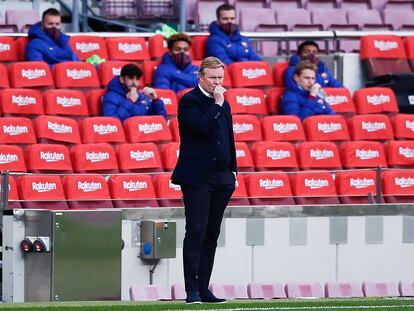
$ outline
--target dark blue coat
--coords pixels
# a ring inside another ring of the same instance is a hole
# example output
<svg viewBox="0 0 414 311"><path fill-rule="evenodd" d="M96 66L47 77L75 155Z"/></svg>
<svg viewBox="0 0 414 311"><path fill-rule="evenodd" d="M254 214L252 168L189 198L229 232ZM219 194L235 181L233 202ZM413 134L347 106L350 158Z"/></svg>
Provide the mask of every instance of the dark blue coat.
<svg viewBox="0 0 414 311"><path fill-rule="evenodd" d="M342 83L334 78L328 67L321 61L319 61L317 67L316 79L316 83L320 84L323 88L326 87L343 87ZM293 54L290 59L290 63L289 66L284 73L283 77L286 89L295 89L295 85L296 83L293 78L295 68L296 64L300 62L300 58L297 54Z"/></svg>
<svg viewBox="0 0 414 311"><path fill-rule="evenodd" d="M174 90L177 93L184 89L188 88L192 88L198 85L198 73L199 67L192 65L191 60L185 68L181 68L177 67L175 63L171 58L171 57L167 51L162 58L162 62L156 71L154 76L153 83L153 87L157 88Z"/></svg>
<svg viewBox="0 0 414 311"><path fill-rule="evenodd" d="M294 88L285 91L282 97L280 105L280 114L291 115L296 115L302 120L309 116L316 115L331 115L336 114L329 105L326 101L318 97L314 98L310 98L310 92L299 88L298 84L295 82Z"/></svg>
<svg viewBox="0 0 414 311"><path fill-rule="evenodd" d="M107 92L103 98L102 109L102 115L115 117L123 121L129 117L151 115L162 115L166 118L167 116L163 101L159 100L154 102L142 93L138 93L139 97L135 103L133 103L125 97L129 91L124 88L120 81L119 76L115 76L110 82L107 88Z"/></svg>
<svg viewBox="0 0 414 311"><path fill-rule="evenodd" d="M214 56L221 60L224 63L228 65L234 62L241 61L260 61L262 60L255 52L250 41L247 37L241 35L238 28L232 35L228 35L225 33L218 27L217 22L212 22L209 27L210 35L207 42L206 47L206 52L207 56Z"/></svg>
<svg viewBox="0 0 414 311"><path fill-rule="evenodd" d="M193 90L187 93L181 98L178 110L178 117L180 136L180 149L178 161L172 176L172 182L175 184L192 186L197 187L203 185L207 180L210 171L213 165L213 156L216 152L217 130L217 118L226 118L230 137L230 170L237 173L237 167L234 138L231 110L227 101L225 101L222 107L214 103L214 98L210 98L204 95L197 86Z"/></svg>
<svg viewBox="0 0 414 311"><path fill-rule="evenodd" d="M70 38L67 34L61 33L59 38L59 42L57 43L53 40L43 31L41 26L41 22L39 22L30 27L28 34L29 41L26 47L25 56L26 61L44 61L51 65L67 61L81 61L78 57L72 50L68 42Z"/></svg>

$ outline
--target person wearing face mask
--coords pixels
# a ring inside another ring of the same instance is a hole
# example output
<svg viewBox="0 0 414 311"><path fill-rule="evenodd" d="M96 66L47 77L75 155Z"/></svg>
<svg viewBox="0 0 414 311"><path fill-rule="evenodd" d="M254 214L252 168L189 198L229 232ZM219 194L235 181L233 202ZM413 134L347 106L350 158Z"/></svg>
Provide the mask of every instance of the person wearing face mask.
<svg viewBox="0 0 414 311"><path fill-rule="evenodd" d="M294 83L291 88L286 90L282 97L280 105L280 114L291 115L296 115L303 121L306 117L314 115L331 115L336 114L324 99L324 95L321 91L321 85L316 82L316 76L317 70L316 65L306 61L302 61L295 66L293 75Z"/></svg>
<svg viewBox="0 0 414 311"><path fill-rule="evenodd" d="M250 41L247 37L241 35L236 20L236 12L234 6L227 4L223 4L216 9L216 14L217 20L212 22L209 29L210 34L206 46L206 52L207 56L213 56L219 58L224 64L228 65L234 62L243 61L260 61L262 60L255 52Z"/></svg>
<svg viewBox="0 0 414 311"><path fill-rule="evenodd" d="M294 73L295 67L298 63L302 61L306 61L310 63L315 64L317 68L316 77L316 82L323 87L343 87L342 83L334 78L331 72L324 62L319 59L319 48L318 44L314 41L309 40L301 43L298 47L297 53L291 56L289 66L284 73L283 80L284 78L285 87L288 89L295 88Z"/></svg>
<svg viewBox="0 0 414 311"><path fill-rule="evenodd" d="M25 59L28 61L45 61L51 66L58 63L68 61L81 61L73 51L68 43L70 38L69 36L60 31L61 25L61 16L59 11L53 8L50 8L43 12L42 17L42 21L35 24L29 28L28 35L28 42L25 53Z"/></svg>
<svg viewBox="0 0 414 311"><path fill-rule="evenodd" d="M136 116L155 115L161 115L167 118L167 116L163 101L157 97L157 95L154 89L149 87L144 87L142 92L138 92L139 84L139 80L142 76L142 72L139 67L133 64L127 64L121 69L120 76L115 76L110 82L107 87L107 91L103 98L102 105L102 116L108 116L115 117L123 121L130 117Z"/></svg>
<svg viewBox="0 0 414 311"><path fill-rule="evenodd" d="M199 67L193 65L190 56L190 50L192 41L190 37L183 33L179 33L171 36L168 40L168 51L163 55L161 63L155 73L152 86L156 88L167 89L171 89L177 93L186 88L192 88L196 86L198 82L197 78Z"/></svg>

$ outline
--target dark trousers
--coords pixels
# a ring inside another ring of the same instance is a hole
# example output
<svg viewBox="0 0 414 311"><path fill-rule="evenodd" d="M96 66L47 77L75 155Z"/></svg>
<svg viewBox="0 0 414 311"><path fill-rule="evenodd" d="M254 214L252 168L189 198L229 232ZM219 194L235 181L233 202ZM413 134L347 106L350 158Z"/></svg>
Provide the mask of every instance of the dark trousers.
<svg viewBox="0 0 414 311"><path fill-rule="evenodd" d="M186 229L183 246L183 258L185 285L186 291L198 291L203 292L207 290L211 276L220 228L224 212L227 205L235 188L235 179L231 171L227 171L223 172L213 171L210 175L206 184L200 187L181 186L185 209L186 224L185 229Z"/></svg>

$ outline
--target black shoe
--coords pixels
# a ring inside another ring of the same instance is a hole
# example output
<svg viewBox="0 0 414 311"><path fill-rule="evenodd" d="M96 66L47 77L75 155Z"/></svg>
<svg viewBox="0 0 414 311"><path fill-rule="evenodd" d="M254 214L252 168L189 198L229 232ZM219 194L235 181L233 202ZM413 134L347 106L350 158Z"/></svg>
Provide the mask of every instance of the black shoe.
<svg viewBox="0 0 414 311"><path fill-rule="evenodd" d="M189 304L202 304L201 299L198 293L199 292L193 291L188 291L187 294L186 303Z"/></svg>
<svg viewBox="0 0 414 311"><path fill-rule="evenodd" d="M210 290L205 291L207 292L200 292L200 297L202 302L211 303L226 303L226 300L221 298L217 298Z"/></svg>

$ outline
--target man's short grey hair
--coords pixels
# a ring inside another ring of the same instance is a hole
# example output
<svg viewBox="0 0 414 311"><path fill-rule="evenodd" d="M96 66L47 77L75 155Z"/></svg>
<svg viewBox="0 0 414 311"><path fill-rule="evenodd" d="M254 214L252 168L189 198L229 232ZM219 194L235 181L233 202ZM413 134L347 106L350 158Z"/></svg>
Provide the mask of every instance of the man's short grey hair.
<svg viewBox="0 0 414 311"><path fill-rule="evenodd" d="M209 57L208 57L203 60L202 60L199 71L200 74L204 74L206 68L214 69L219 68L223 68L224 70L224 64L218 58L211 56Z"/></svg>

